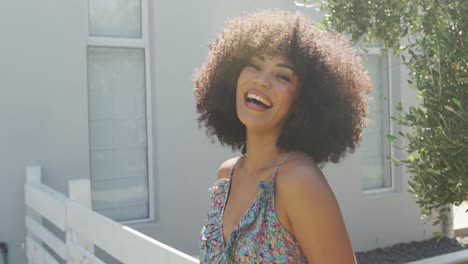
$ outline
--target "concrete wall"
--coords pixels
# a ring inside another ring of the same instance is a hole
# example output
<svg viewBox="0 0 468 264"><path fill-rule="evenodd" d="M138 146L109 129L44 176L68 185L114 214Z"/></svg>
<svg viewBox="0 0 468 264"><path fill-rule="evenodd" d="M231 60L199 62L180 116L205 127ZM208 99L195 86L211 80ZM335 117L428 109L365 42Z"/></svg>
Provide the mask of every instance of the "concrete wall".
<svg viewBox="0 0 468 264"><path fill-rule="evenodd" d="M2 40L0 57L0 241L6 241L10 248L10 262L22 264L26 262L23 245L25 236L23 187L25 166L40 165L44 167L43 178L45 183L66 194L68 179L89 178L89 165L88 112L86 74L86 9L84 1L48 1L4 1L0 3L0 32ZM251 0L224 1L206 0L202 1L150 1L151 60L153 104L155 192L157 221L131 225L135 228L189 254L198 254L198 238L208 204L207 190L215 180L217 168L222 161L237 154L212 143L197 126L194 105L192 77L195 68L201 64L206 56L208 43L221 31L226 18L239 15L242 11L270 7L294 10L301 9L318 21L321 17L312 9L297 8L290 0ZM363 250L409 240L418 240L430 236L431 228L421 225L419 211L406 189L407 176L401 169L397 170L395 191L382 194L362 195L356 157L350 156L340 164L327 166L325 172L341 206L355 249ZM395 65L397 94L404 100L414 102L414 97L400 76L405 74L399 65Z"/></svg>

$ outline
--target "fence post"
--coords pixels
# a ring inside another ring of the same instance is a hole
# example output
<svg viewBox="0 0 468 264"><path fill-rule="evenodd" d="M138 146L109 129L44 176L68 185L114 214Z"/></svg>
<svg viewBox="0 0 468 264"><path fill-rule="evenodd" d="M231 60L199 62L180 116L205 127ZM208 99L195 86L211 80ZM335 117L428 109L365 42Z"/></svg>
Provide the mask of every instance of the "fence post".
<svg viewBox="0 0 468 264"><path fill-rule="evenodd" d="M35 239L34 235L28 229L26 237L26 247L27 263L29 264L42 263L46 263L43 255L36 251L35 246L27 241L33 240L37 242L42 247L42 241ZM26 169L26 184L41 184L41 166L28 166ZM42 217L37 213L32 210L33 209L26 208L26 215L30 216L33 219L37 221L37 223L42 223Z"/></svg>
<svg viewBox="0 0 468 264"><path fill-rule="evenodd" d="M91 192L90 181L87 179L78 179L69 181L69 199L82 205L90 209L92 208L91 199ZM79 260L74 260L71 256L70 251L74 249L71 248L71 243L78 245L85 249L89 254L94 255L94 244L91 242L81 237L73 230L67 225L66 238L67 247L69 252L67 260L67 264L81 263L85 263L83 259ZM69 209L67 206L67 214Z"/></svg>

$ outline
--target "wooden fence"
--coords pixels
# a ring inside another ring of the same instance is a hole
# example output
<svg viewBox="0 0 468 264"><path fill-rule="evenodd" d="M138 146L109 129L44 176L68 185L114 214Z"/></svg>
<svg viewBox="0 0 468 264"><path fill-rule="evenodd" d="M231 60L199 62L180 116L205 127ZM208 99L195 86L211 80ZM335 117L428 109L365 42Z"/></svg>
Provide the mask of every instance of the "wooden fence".
<svg viewBox="0 0 468 264"><path fill-rule="evenodd" d="M69 198L62 194L41 183L41 168L37 166L27 168L25 188L26 217L25 221L27 230L26 240L28 264L56 264L61 263L100 264L105 263L94 254L94 246L97 246L116 259L126 264L162 263L167 264L180 264L199 263L196 259L149 237L133 229L122 225L91 210L91 202L90 183L88 179L73 180L69 182ZM42 224L44 218L65 233L65 240L60 238L48 228Z"/></svg>

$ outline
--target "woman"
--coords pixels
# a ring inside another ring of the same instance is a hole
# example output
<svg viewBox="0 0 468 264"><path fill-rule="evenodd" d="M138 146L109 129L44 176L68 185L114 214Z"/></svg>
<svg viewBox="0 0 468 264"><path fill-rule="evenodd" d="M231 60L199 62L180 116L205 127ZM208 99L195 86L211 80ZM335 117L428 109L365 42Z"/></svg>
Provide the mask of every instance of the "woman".
<svg viewBox="0 0 468 264"><path fill-rule="evenodd" d="M338 162L345 152L354 150L360 139L361 132L364 127L368 96L371 90L371 83L358 55L339 34L319 31L302 15L279 11L261 11L233 19L227 25L225 30L211 46L207 62L199 70L196 76L195 93L199 124L206 127L209 135L216 136L221 143L235 150L241 150L243 155L225 162L219 167L218 180L210 190L211 204L201 235L200 263L355 263L354 253L336 200L320 168L326 162Z"/></svg>

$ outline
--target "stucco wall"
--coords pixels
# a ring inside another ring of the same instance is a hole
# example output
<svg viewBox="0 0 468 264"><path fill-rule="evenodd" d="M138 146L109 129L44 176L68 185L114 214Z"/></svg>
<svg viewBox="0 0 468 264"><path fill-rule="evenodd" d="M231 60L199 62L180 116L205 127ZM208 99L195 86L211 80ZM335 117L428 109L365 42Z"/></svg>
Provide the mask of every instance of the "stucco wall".
<svg viewBox="0 0 468 264"><path fill-rule="evenodd" d="M24 244L24 200L23 196L24 170L27 165L41 165L44 169L43 182L66 194L68 179L89 178L88 115L86 76L86 11L84 1L48 1L3 1L0 5L0 32L2 37L0 71L0 240L9 244L11 263L25 263ZM295 10L300 9L310 14L316 21L321 19L314 10L298 8L290 0L223 1L208 0L204 1L151 1L150 8L151 56L154 145L155 193L157 222L136 224L131 226L189 254L197 254L197 241L208 204L207 190L215 180L217 168L222 161L237 154L210 142L204 131L197 128L194 106L192 77L195 68L201 64L206 56L208 43L221 31L226 18L238 15L245 10L272 7ZM409 240L418 240L430 236L431 228L421 224L418 209L407 191L407 175L399 168L396 175L396 191L382 194L362 195L356 157L350 156L340 164L327 166L325 173L339 201L355 250L363 250ZM415 102L414 95L406 86L404 70L396 63L395 68L394 83L399 95L404 101Z"/></svg>

